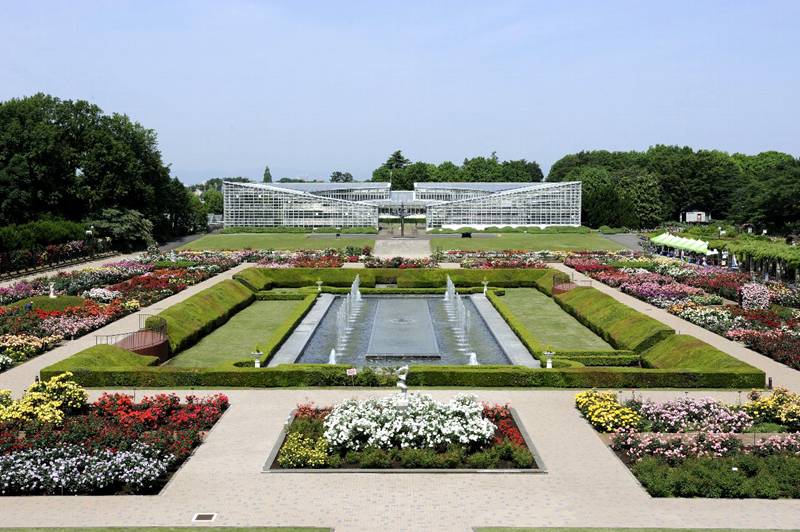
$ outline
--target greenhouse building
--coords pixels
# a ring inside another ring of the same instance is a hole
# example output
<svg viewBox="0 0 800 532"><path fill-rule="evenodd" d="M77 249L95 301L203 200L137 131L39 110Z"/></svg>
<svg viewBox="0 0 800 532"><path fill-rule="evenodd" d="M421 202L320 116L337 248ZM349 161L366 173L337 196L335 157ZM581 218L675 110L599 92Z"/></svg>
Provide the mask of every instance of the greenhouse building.
<svg viewBox="0 0 800 532"><path fill-rule="evenodd" d="M359 227L378 227L380 217L398 217L402 209L404 216L426 217L427 228L452 228L469 227L480 229L492 226L580 226L581 182L539 183L414 183L414 191L392 191L389 183L377 182L341 183L249 183L225 182L223 186L225 219L225 227L242 226Z"/></svg>

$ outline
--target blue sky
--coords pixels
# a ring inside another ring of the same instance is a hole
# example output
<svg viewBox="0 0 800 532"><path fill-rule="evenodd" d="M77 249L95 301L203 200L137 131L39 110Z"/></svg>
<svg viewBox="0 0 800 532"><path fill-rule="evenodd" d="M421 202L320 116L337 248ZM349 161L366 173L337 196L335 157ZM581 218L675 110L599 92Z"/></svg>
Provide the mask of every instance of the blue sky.
<svg viewBox="0 0 800 532"><path fill-rule="evenodd" d="M348 171L362 181L397 148L411 159L437 163L496 152L500 158L537 160L545 170L563 155L584 149L643 150L657 142L752 154L772 149L799 155L800 1L740 1L412 2L111 1L103 2L6 2L0 22L0 100L43 92L65 99L86 99L108 112L121 112L158 133L160 149L172 172L188 184L212 177L243 175L259 180L267 163L275 179L300 175L327 179L332 171Z"/></svg>

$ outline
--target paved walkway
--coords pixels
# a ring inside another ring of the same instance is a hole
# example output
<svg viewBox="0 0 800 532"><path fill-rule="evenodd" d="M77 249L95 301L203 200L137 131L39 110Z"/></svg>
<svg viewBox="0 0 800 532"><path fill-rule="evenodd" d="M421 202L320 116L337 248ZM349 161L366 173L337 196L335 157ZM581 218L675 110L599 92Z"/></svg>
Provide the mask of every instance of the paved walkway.
<svg viewBox="0 0 800 532"><path fill-rule="evenodd" d="M641 241L638 234L632 233L620 233L613 235L602 235L606 238L616 243L624 246L628 248L628 249L641 251L641 247L638 245Z"/></svg>
<svg viewBox="0 0 800 532"><path fill-rule="evenodd" d="M653 499L643 491L630 473L605 446L573 406L574 391L539 391L475 390L480 400L514 405L550 472L546 475L482 474L302 474L265 474L259 473L291 409L299 402L315 401L317 405L332 404L350 396L384 395L394 393L390 390L297 390L227 391L232 405L203 444L159 495L139 497L0 497L0 521L4 527L187 526L196 512L219 512L215 526L330 526L341 532L407 531L468 532L473 526L606 527L796 528L800 520L800 500L735 500ZM646 395L661 400L684 395L680 392L653 392ZM695 393L736 401L736 392ZM429 392L440 401L454 396L453 390L436 390Z"/></svg>
<svg viewBox="0 0 800 532"><path fill-rule="evenodd" d="M756 352L737 342L732 341L669 313L665 310L654 306L590 278L561 263L553 263L548 266L566 273L577 281L591 281L591 286L613 297L617 300L639 311L647 314L673 328L680 334L688 334L694 336L719 349L764 371L768 377L773 377L773 386L784 386L793 390L800 391L800 372Z"/></svg>
<svg viewBox="0 0 800 532"><path fill-rule="evenodd" d="M252 267L252 264L245 263L195 285L191 286L185 290L142 309L138 312L111 323L91 333L67 343L10 370L0 373L0 390L10 389L15 397L21 395L35 379L41 369L64 359L95 344L95 335L106 335L119 334L138 330L140 314L155 314L225 279L229 279L240 270Z"/></svg>
<svg viewBox="0 0 800 532"><path fill-rule="evenodd" d="M376 240L373 255L382 259L387 259L400 256L406 258L428 258L431 254L430 241L421 239L399 239L394 239Z"/></svg>

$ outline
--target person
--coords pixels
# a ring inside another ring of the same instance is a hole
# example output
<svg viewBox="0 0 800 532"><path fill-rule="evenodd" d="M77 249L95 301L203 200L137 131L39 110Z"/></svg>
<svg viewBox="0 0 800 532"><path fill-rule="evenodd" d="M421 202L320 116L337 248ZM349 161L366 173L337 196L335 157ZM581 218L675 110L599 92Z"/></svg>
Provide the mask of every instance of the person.
<svg viewBox="0 0 800 532"><path fill-rule="evenodd" d="M705 257L703 257L702 261L702 265L703 267L707 267L708 265Z"/></svg>
<svg viewBox="0 0 800 532"><path fill-rule="evenodd" d="M25 306L26 313L32 311L32 302L28 302Z"/></svg>

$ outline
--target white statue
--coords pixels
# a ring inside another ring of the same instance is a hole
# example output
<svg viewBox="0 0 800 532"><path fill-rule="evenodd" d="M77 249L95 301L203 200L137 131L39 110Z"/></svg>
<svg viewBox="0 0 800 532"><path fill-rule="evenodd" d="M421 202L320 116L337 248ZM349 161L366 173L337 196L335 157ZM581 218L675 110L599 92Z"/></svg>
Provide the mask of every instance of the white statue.
<svg viewBox="0 0 800 532"><path fill-rule="evenodd" d="M49 282L49 290L50 288L49 298L54 299L57 297L55 293L54 288L55 284L51 282L50 284Z"/></svg>
<svg viewBox="0 0 800 532"><path fill-rule="evenodd" d="M405 365L394 372L394 374L398 376L398 381L396 386L402 390L402 398L398 401L397 406L398 410L403 410L408 407L407 390L407 386L406 381L409 370L409 366Z"/></svg>

